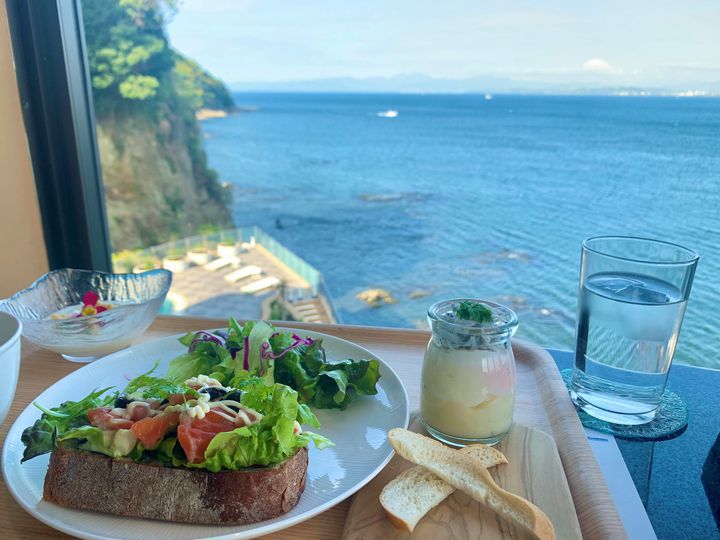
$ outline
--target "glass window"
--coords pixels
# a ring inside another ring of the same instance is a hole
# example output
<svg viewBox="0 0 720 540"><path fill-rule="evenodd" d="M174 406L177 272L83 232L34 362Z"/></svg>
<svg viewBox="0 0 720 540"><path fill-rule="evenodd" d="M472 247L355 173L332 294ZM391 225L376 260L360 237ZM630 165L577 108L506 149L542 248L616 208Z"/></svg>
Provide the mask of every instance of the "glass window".
<svg viewBox="0 0 720 540"><path fill-rule="evenodd" d="M582 239L599 234L637 235L674 241L700 251L701 259L676 360L701 365L714 356L707 332L720 324L718 288L713 284L720 257L714 246L720 227L720 158L717 154L720 116L715 35L719 15L702 2L658 6L655 2L603 5L549 2L540 4L453 1L448 3L285 2L82 0L115 269L137 271L162 264L176 272L167 312L425 328L429 304L450 297L479 297L501 302L519 313L519 335L546 346L572 348Z"/></svg>

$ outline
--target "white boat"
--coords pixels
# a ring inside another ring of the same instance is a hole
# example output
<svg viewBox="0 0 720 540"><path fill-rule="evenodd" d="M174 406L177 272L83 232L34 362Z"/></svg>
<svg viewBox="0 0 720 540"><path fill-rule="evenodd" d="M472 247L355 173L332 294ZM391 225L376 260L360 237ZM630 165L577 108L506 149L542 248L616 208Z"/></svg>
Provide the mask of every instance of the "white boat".
<svg viewBox="0 0 720 540"><path fill-rule="evenodd" d="M487 93L486 95L485 93L484 99L489 101L490 100L494 99L493 98L492 94Z"/></svg>
<svg viewBox="0 0 720 540"><path fill-rule="evenodd" d="M378 118L379 117L386 118L396 118L399 114L397 110L385 110L387 111L382 111L377 113Z"/></svg>

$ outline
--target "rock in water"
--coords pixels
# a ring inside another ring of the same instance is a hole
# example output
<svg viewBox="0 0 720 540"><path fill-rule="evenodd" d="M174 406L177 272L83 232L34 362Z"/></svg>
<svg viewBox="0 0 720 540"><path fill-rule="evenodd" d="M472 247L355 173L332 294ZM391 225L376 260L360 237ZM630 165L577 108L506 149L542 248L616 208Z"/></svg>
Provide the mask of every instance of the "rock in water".
<svg viewBox="0 0 720 540"><path fill-rule="evenodd" d="M415 300L413 299L418 299L430 296L430 291L421 289L416 289L418 290L414 290L409 293L409 298Z"/></svg>
<svg viewBox="0 0 720 540"><path fill-rule="evenodd" d="M379 307L384 304L392 304L396 303L396 300L391 293L384 289L368 289L357 294L356 298L367 303L369 305L373 307Z"/></svg>

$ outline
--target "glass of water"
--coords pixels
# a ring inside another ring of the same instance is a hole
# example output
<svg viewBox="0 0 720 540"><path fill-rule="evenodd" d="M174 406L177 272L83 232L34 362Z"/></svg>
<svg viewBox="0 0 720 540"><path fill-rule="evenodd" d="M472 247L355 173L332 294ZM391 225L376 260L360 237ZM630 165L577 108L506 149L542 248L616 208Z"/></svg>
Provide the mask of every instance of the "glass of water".
<svg viewBox="0 0 720 540"><path fill-rule="evenodd" d="M616 424L642 424L652 421L660 404L673 357L699 257L694 251L675 244L651 239L613 236L588 238L583 242L578 307L575 358L571 387L571 397L576 406L594 417Z"/></svg>

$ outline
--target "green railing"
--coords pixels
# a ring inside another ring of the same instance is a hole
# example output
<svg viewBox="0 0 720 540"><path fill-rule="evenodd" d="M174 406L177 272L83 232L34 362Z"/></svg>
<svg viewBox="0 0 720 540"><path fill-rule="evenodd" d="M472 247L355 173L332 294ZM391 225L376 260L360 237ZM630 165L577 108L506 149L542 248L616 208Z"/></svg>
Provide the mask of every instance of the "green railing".
<svg viewBox="0 0 720 540"><path fill-rule="evenodd" d="M320 272L261 229L257 226L251 227L225 230L207 234L194 236L168 242L132 252L122 252L114 254L113 258L116 271L131 271L133 266L144 262L159 261L168 256L183 256L190 250L199 246L211 250L219 243L228 242L236 245L258 243L274 256L308 283L312 289L313 295L317 295L321 288L322 276Z"/></svg>
<svg viewBox="0 0 720 540"><path fill-rule="evenodd" d="M308 283L312 289L314 296L318 293L322 277L320 272L312 266L258 227L253 227L253 235L256 241Z"/></svg>

